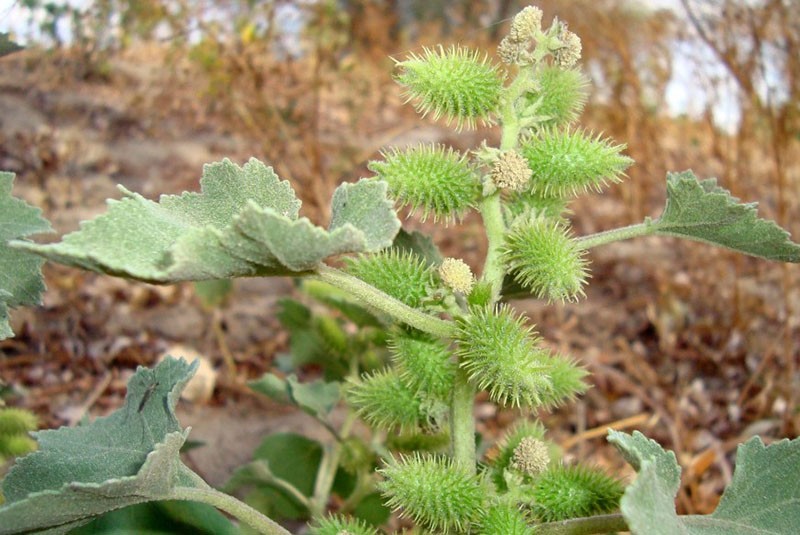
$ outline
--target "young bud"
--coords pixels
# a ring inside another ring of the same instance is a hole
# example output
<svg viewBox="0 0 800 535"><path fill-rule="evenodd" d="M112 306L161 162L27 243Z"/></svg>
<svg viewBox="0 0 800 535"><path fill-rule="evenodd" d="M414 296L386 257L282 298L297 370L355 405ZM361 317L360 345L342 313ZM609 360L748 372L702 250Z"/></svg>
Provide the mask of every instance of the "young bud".
<svg viewBox="0 0 800 535"><path fill-rule="evenodd" d="M391 196L402 206L410 206L413 212L419 212L423 222L431 213L435 222L440 218L447 222L460 218L464 211L475 204L479 194L479 182L474 168L467 162L466 157L450 148L434 145L422 145L410 149L393 151L383 154L384 161L370 161L369 168L382 180L388 183Z"/></svg>
<svg viewBox="0 0 800 535"><path fill-rule="evenodd" d="M571 236L563 223L542 217L538 217L525 221L520 221L511 228L502 249L502 257L509 271L517 282L529 289L535 296L553 301L574 301L584 293L582 287L588 274L584 251Z"/></svg>
<svg viewBox="0 0 800 535"><path fill-rule="evenodd" d="M549 446L544 442L533 437L524 437L519 444L514 450L512 461L512 466L518 470L531 477L535 477L546 470L550 462Z"/></svg>
<svg viewBox="0 0 800 535"><path fill-rule="evenodd" d="M626 147L622 145L614 145L598 136L593 138L582 131L568 132L547 128L534 137L523 142L522 153L534 173L530 183L532 191L549 196L565 197L592 189L598 190L609 181L618 182L633 160L619 153Z"/></svg>
<svg viewBox="0 0 800 535"><path fill-rule="evenodd" d="M489 124L492 115L498 107L502 86L502 79L495 66L491 65L485 56L481 58L478 52L455 46L447 50L441 47L437 50L425 49L422 57L412 54L410 58L397 64L401 71L395 79L405 87L408 100L417 100L416 108L423 116L431 112L435 120L443 116L449 123L455 123L458 129L464 127L473 128L478 120Z"/></svg>
<svg viewBox="0 0 800 535"><path fill-rule="evenodd" d="M623 485L615 479L596 469L580 466L558 466L550 469L538 477L533 484L531 511L541 522L550 522L609 513L617 509L624 490Z"/></svg>
<svg viewBox="0 0 800 535"><path fill-rule="evenodd" d="M508 488L505 478L505 474L506 470L512 467L515 451L524 439L532 439L544 441L545 433L545 427L539 422L532 422L525 420L521 420L508 431L499 443L498 449L491 464L491 480L495 485L498 492L506 492ZM550 451L548 455L552 458L559 458L555 451Z"/></svg>
<svg viewBox="0 0 800 535"><path fill-rule="evenodd" d="M525 65L533 62L533 56L531 51L535 44L536 37L541 33L542 12L538 7L528 6L513 18L509 33L501 42L498 48L498 55L504 63L509 64Z"/></svg>
<svg viewBox="0 0 800 535"><path fill-rule="evenodd" d="M573 67L581 58L582 46L580 39L576 34L564 28L559 38L564 45L554 52L555 61L558 66L565 69Z"/></svg>
<svg viewBox="0 0 800 535"><path fill-rule="evenodd" d="M452 258L445 258L439 268L439 274L443 283L454 291L467 295L469 294L472 288L475 283L475 279L469 266L463 260Z"/></svg>
<svg viewBox="0 0 800 535"><path fill-rule="evenodd" d="M527 161L516 150L508 150L501 154L492 167L490 177L493 182L498 188L516 191L522 191L529 187L530 180L533 173L529 167Z"/></svg>
<svg viewBox="0 0 800 535"><path fill-rule="evenodd" d="M446 458L434 457L424 458L418 454L391 461L388 466L380 471L386 479L379 486L384 495L388 498L387 505L393 509L401 511L399 515L410 517L434 532L467 532L469 525L483 515L485 500L488 494L485 485L476 475L469 473L466 469Z"/></svg>
<svg viewBox="0 0 800 535"><path fill-rule="evenodd" d="M366 254L346 259L346 268L347 272L412 307L420 307L434 284L435 273L423 260L413 253L409 252L401 252L392 249L373 254Z"/></svg>

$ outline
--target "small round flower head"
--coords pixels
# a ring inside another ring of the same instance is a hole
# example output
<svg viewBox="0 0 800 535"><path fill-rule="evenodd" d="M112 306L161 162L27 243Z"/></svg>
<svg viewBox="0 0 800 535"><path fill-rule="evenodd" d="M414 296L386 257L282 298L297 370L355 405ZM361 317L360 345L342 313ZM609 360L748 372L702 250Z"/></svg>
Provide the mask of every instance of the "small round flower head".
<svg viewBox="0 0 800 535"><path fill-rule="evenodd" d="M444 284L453 290L463 294L468 295L475 283L475 279L469 266L460 259L446 258L439 268L439 274Z"/></svg>
<svg viewBox="0 0 800 535"><path fill-rule="evenodd" d="M541 32L542 12L538 7L528 6L514 17L509 33L501 42L498 48L498 55L503 63L521 65L530 64L533 59L531 50L535 44L536 35Z"/></svg>
<svg viewBox="0 0 800 535"><path fill-rule="evenodd" d="M525 190L528 186L533 173L529 167L526 159L514 150L510 150L501 154L494 164L491 171L491 179L498 188L519 191Z"/></svg>
<svg viewBox="0 0 800 535"><path fill-rule="evenodd" d="M543 14L542 10L534 6L527 6L514 17L510 28L509 37L519 42L527 41L534 39L536 35L541 29Z"/></svg>
<svg viewBox="0 0 800 535"><path fill-rule="evenodd" d="M546 443L534 437L529 436L522 439L519 444L514 450L513 459L512 463L513 467L529 476L533 477L537 476L546 470L550 462L550 457L549 448Z"/></svg>
<svg viewBox="0 0 800 535"><path fill-rule="evenodd" d="M554 52L555 63L560 67L565 68L573 67L581 58L582 46L580 38L574 33L565 28L559 37L564 46Z"/></svg>

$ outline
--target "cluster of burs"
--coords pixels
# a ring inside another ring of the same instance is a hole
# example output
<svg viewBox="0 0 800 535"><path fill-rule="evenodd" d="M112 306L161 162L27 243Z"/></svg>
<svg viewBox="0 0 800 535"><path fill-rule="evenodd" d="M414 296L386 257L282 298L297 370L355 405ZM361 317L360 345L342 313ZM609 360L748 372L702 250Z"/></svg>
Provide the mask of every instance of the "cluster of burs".
<svg viewBox="0 0 800 535"><path fill-rule="evenodd" d="M585 390L585 371L570 358L549 352L533 329L500 298L521 291L551 301L578 300L588 273L583 250L568 228L567 204L573 196L618 180L632 161L619 152L624 148L571 126L585 103L587 81L576 67L581 51L580 39L558 20L543 30L541 10L529 6L513 19L509 34L502 40L497 54L506 67L493 64L486 55L461 47L427 49L400 62L396 78L421 114L444 119L459 129L484 124L500 124L502 140L497 148L485 143L467 154L437 144L387 150L369 168L388 184L390 196L410 213L447 224L461 219L471 209L482 215L489 245L482 276L477 280L466 263L455 257L438 262L413 252L391 249L348 259L346 271L412 307L454 319L453 337L443 339L406 326L396 326L389 336L393 367L366 375L349 385L347 399L372 426L416 437L413 454L395 457L381 471L384 479L380 486L390 505L422 527L436 532L531 533L535 524L608 512L616 509L624 486L596 469L562 464L558 448L546 440L543 426L526 421L516 427L482 460L474 449L474 420L463 426L457 418L470 419L475 393L483 390L499 405L529 409L554 407ZM338 516L317 522L316 533L373 533L372 529ZM449 455L435 452L450 443ZM459 415L459 403L466 406L467 416ZM467 401L456 399L466 390Z"/></svg>

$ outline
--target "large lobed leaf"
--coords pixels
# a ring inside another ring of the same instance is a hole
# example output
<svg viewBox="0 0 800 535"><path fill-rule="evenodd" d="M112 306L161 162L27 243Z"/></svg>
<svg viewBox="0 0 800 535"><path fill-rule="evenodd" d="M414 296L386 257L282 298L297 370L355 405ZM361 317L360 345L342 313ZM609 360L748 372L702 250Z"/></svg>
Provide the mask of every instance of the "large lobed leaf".
<svg viewBox="0 0 800 535"><path fill-rule="evenodd" d="M39 304L45 287L41 271L44 260L38 257L8 246L9 240L18 240L33 234L52 231L50 225L41 215L41 211L16 198L11 195L15 174L7 172L0 172L0 340L14 336L8 321L9 309L15 307Z"/></svg>
<svg viewBox="0 0 800 535"><path fill-rule="evenodd" d="M632 435L610 430L609 439L638 471L637 479L626 491L621 503L621 510L632 532L651 535L741 535L770 534L781 535L795 533L800 522L800 486L797 481L800 470L800 439L782 440L766 447L758 436L739 446L733 480L725 491L717 508L711 515L677 516L674 502L680 483L680 470L673 453L664 451L657 443L636 432Z"/></svg>
<svg viewBox="0 0 800 535"><path fill-rule="evenodd" d="M82 225L79 231L66 235L60 243L45 245L15 242L15 246L64 264L153 283L169 283L184 280L203 280L265 275L288 275L312 270L328 256L349 252L372 251L389 246L401 225L386 194L387 187L384 182L363 180L354 184L342 184L335 192L332 204L332 221L327 231L298 216L300 204L289 184L279 180L272 169L255 159L240 167L226 159L221 162L205 165L200 192L161 196L158 204L122 188L125 198L111 202L107 213Z"/></svg>
<svg viewBox="0 0 800 535"><path fill-rule="evenodd" d="M649 223L657 234L688 238L723 247L754 256L776 261L800 262L800 245L791 241L788 233L772 221L758 218L755 203L741 203L726 190L716 184L716 179L699 180L691 170L680 173L670 173L667 177L667 199L664 212L658 220Z"/></svg>
<svg viewBox="0 0 800 535"><path fill-rule="evenodd" d="M129 505L155 500L169 499L175 486L204 487L204 483L180 462L179 452L189 432L182 430L175 416L174 408L182 389L196 370L196 365L169 358L152 370L140 368L130 381L124 407L110 415L83 426L33 433L39 444L39 450L19 460L3 481L2 488L6 503L0 510L0 534L22 533L44 530L48 533L64 533L89 521L97 515Z"/></svg>

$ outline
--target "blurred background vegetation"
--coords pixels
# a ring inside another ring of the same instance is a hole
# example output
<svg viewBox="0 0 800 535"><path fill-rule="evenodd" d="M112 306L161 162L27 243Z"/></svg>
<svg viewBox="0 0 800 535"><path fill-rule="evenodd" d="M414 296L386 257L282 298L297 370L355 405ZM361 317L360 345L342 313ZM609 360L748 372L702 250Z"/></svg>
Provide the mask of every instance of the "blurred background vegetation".
<svg viewBox="0 0 800 535"><path fill-rule="evenodd" d="M437 43L461 42L493 53L511 18L527 1L397 0L212 1L166 0L59 2L20 0L0 9L0 28L5 26L29 49L1 60L0 69L0 168L16 171L18 184L32 184L29 198L46 209L60 231L77 223L65 213L81 203L101 207L103 198L116 195L104 182L118 182L148 195L196 188L200 163L228 156L241 163L251 155L265 160L295 185L310 219L324 223L330 194L339 182L369 176L365 165L384 145L440 141L463 150L499 136L494 128L457 133L417 117L392 80L393 60ZM800 425L800 275L796 267L772 264L689 243L651 239L592 253L594 287L586 303L553 308L531 303L522 306L551 343L587 362L597 386L578 407L563 414L565 436L640 414L656 415L661 423L649 433L675 450L692 475L679 503L685 512L707 512L730 473L730 457L737 442L756 432L768 437L797 436ZM715 176L740 199L759 202L760 213L800 236L800 3L796 0L666 0L647 2L619 0L539 0L547 21L557 14L583 41L583 68L593 84L582 124L628 145L627 153L636 161L626 183L573 203L573 223L580 234L637 222L661 212L666 172L692 168L700 177ZM153 340L119 342L123 328L85 319L87 306L104 321L103 304L83 304L81 291L64 270L50 268L50 297L37 327L15 328L21 335L0 348L15 355L46 351L61 357L61 371L76 359L89 358L95 372L130 357L125 348L133 346L146 353ZM467 219L454 234L436 233L439 245L478 267L483 243L474 219ZM238 344L234 321L229 318L230 350L241 372L254 376L268 368L275 348L253 350L251 337ZM132 290L122 284L114 300L136 300L139 307L172 306L181 298L171 293ZM20 375L5 360L4 377L37 388L41 380ZM90 359L97 338L115 338L104 345L106 360ZM181 333L162 333L158 324L153 337L181 341ZM73 318L51 328L57 312ZM83 317L65 311L77 301ZM54 400L28 403L35 410Z"/></svg>

